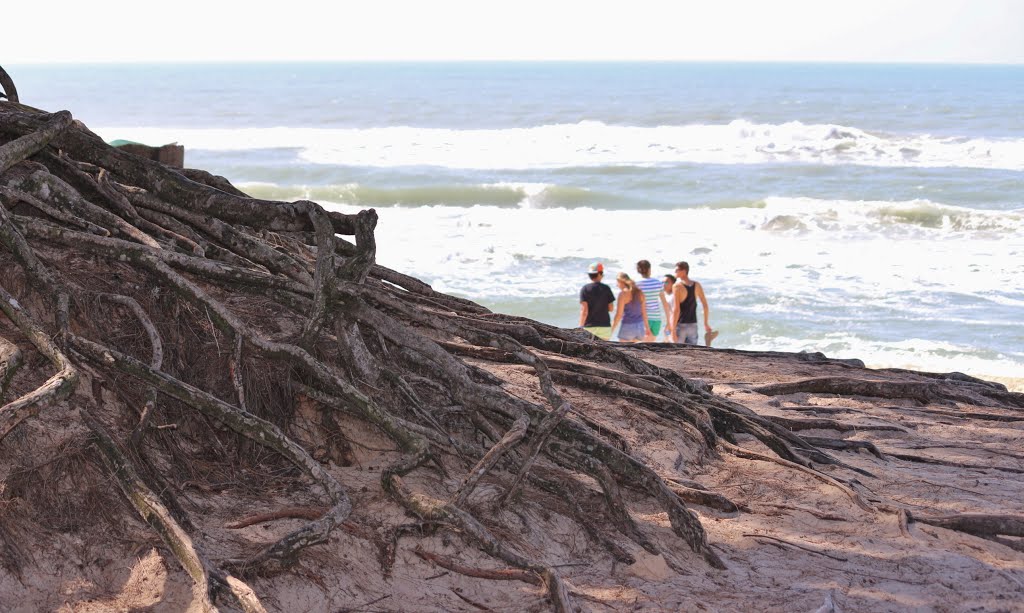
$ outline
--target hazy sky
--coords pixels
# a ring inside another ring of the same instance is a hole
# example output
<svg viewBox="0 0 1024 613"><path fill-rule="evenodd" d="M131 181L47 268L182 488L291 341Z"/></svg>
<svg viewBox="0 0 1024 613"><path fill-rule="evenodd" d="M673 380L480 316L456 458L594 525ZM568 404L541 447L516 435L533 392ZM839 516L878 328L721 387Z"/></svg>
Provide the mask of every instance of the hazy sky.
<svg viewBox="0 0 1024 613"><path fill-rule="evenodd" d="M615 59L963 62L1024 63L1024 0L619 0L612 2L565 0L360 0L355 2L299 0L266 3L265 9L251 1L179 0L163 3L134 0L58 0L44 5L10 0L4 3L1 18L7 25L0 40L0 63L114 61L360 60L611 60Z"/></svg>

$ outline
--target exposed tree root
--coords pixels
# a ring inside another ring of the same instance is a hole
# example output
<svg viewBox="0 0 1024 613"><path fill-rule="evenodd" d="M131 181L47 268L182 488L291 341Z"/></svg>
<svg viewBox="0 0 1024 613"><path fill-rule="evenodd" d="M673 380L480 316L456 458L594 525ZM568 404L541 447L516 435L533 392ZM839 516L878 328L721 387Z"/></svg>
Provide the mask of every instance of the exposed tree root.
<svg viewBox="0 0 1024 613"><path fill-rule="evenodd" d="M828 414L851 413L857 412L857 410L849 407L834 407L811 405L802 405L798 406L778 406L781 410L805 413L823 413Z"/></svg>
<svg viewBox="0 0 1024 613"><path fill-rule="evenodd" d="M702 489L693 488L681 485L677 483L671 483L669 488L681 499L686 502L696 504L728 513L738 512L741 507L731 500L720 494Z"/></svg>
<svg viewBox="0 0 1024 613"><path fill-rule="evenodd" d="M831 554L810 548L806 546L784 539L767 535L759 534L745 534L742 536L772 541L807 552L812 554L819 555L843 562L847 561L847 558L842 557Z"/></svg>
<svg viewBox="0 0 1024 613"><path fill-rule="evenodd" d="M255 524L282 519L298 519L315 520L323 516L329 509L322 507L291 507L275 511L247 516L225 525L227 529L241 529Z"/></svg>
<svg viewBox="0 0 1024 613"><path fill-rule="evenodd" d="M0 407L0 441L24 419L38 414L40 410L65 398L72 392L78 380L78 371L50 338L48 334L26 313L20 303L4 289L0 286L0 309L29 339L40 353L48 358L57 370L43 385L15 400Z"/></svg>
<svg viewBox="0 0 1024 613"><path fill-rule="evenodd" d="M298 445L272 424L240 410L193 386L175 379L160 371L155 371L134 359L80 337L73 336L69 339L73 348L87 358L101 364L105 363L128 372L148 382L161 392L179 400L212 418L220 421L238 433L281 454L321 485L333 505L323 517L284 537L260 553L249 558L232 561L229 565L237 567L243 572L260 570L265 566L272 564L287 566L293 561L293 556L302 548L323 542L327 539L332 528L346 518L351 510L351 504L341 485Z"/></svg>
<svg viewBox="0 0 1024 613"><path fill-rule="evenodd" d="M776 463L805 473L840 490L859 507L866 511L873 512L874 510L857 492L833 478L820 472L792 462L779 458L757 453L723 441L721 445L731 453L739 457Z"/></svg>
<svg viewBox="0 0 1024 613"><path fill-rule="evenodd" d="M796 511L807 513L815 517L828 521L847 521L846 518L804 506L798 505L791 505L774 503L756 502L755 506L763 506L780 509Z"/></svg>
<svg viewBox="0 0 1024 613"><path fill-rule="evenodd" d="M1024 516L1014 515L997 515L977 513L968 513L939 516L933 516L915 513L906 512L909 521L927 524L951 530L962 532L997 542L1018 551L1024 551L1024 541L1007 539L1002 537L1024 537Z"/></svg>
<svg viewBox="0 0 1024 613"><path fill-rule="evenodd" d="M913 454L903 453L899 451L891 449L879 449L884 455L911 462L942 465L983 471L988 470L992 470L1020 474L1024 474L1024 469L1014 467L980 464L976 464L944 460Z"/></svg>
<svg viewBox="0 0 1024 613"><path fill-rule="evenodd" d="M28 158L45 147L72 123L72 115L66 111L61 111L52 115L44 126L33 132L0 145L0 175L16 164Z"/></svg>
<svg viewBox="0 0 1024 613"><path fill-rule="evenodd" d="M0 403L2 403L8 384L23 362L23 355L19 348L15 344L0 336Z"/></svg>
<svg viewBox="0 0 1024 613"><path fill-rule="evenodd" d="M988 386L958 385L949 381L935 382L903 381L884 381L857 379L842 377L824 377L787 383L772 384L753 388L752 391L766 395L785 395L799 393L811 393L874 397L890 399L911 399L926 404L934 402L962 402L970 404L981 404L993 406L1023 406L1024 395L1001 391Z"/></svg>
<svg viewBox="0 0 1024 613"><path fill-rule="evenodd" d="M820 448L825 448L839 450L853 450L855 451L863 449L880 459L884 460L885 458L875 445L869 441L863 441L804 436L804 440L810 444Z"/></svg>
<svg viewBox="0 0 1024 613"><path fill-rule="evenodd" d="M0 65L0 90L3 94L0 98L6 98L8 101L16 103L19 101L18 93L13 80L5 70Z"/></svg>
<svg viewBox="0 0 1024 613"><path fill-rule="evenodd" d="M897 512L897 516L898 526L903 537L908 538L912 538L909 529L909 514L906 509L900 508Z"/></svg>
<svg viewBox="0 0 1024 613"><path fill-rule="evenodd" d="M542 581L538 575L532 572L518 569L480 569L467 566L453 561L440 555L425 551L418 547L413 551L418 557L431 562L441 567L456 573L471 577L498 580L512 580L521 581L535 585L542 585Z"/></svg>
<svg viewBox="0 0 1024 613"><path fill-rule="evenodd" d="M568 588L555 570L533 562L503 544L490 533L487 529L468 513L454 506L420 494L414 494L406 488L399 476L395 475L391 477L391 489L406 508L425 520L446 522L455 525L480 546L486 553L503 560L519 568L536 573L542 578L556 613L572 613L574 609Z"/></svg>
<svg viewBox="0 0 1024 613"><path fill-rule="evenodd" d="M792 419L774 416L769 416L765 418L792 431L808 430L813 429L835 430L841 432L874 430L879 431L891 431L906 432L905 429L897 426L880 424L853 424L827 419Z"/></svg>
<svg viewBox="0 0 1024 613"><path fill-rule="evenodd" d="M907 412L954 418L967 420L972 419L985 421L1008 422L1019 422L1024 421L1024 415L1019 414L1011 415L970 411L950 411L932 408L889 407L889 409L895 411L903 413Z"/></svg>
<svg viewBox="0 0 1024 613"><path fill-rule="evenodd" d="M832 365L845 368L864 368L864 361L857 359L845 359L829 358L820 352L808 352L790 353L774 351L760 351L723 348L713 348L697 345L688 345L665 343L638 343L634 346L645 350L670 353L683 352L702 353L735 354L752 357L759 357L791 360L808 363Z"/></svg>
<svg viewBox="0 0 1024 613"><path fill-rule="evenodd" d="M150 365L153 370L160 370L163 362L163 344L159 333L146 312L137 301L129 297L116 294L101 294L99 298L127 307L138 320L146 332L150 342L152 355ZM156 404L157 394L155 389L151 388L147 393L147 398L138 423L131 433L132 446L139 447Z"/></svg>
<svg viewBox="0 0 1024 613"><path fill-rule="evenodd" d="M265 613L265 609L248 586L239 580L211 567L198 553L191 539L173 518L157 497L144 483L129 462L99 423L83 411L85 422L91 430L105 462L116 479L122 492L143 519L155 528L193 581L193 607L201 611L217 611L210 596L214 591L214 583L227 588L246 613Z"/></svg>

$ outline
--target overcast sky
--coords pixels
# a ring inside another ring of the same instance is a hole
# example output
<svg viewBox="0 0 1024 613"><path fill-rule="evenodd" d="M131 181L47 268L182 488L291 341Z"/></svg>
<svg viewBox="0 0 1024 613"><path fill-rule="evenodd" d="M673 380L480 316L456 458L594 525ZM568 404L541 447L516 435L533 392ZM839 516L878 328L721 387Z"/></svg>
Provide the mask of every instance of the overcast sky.
<svg viewBox="0 0 1024 613"><path fill-rule="evenodd" d="M338 60L721 60L1024 63L1024 0L619 0L612 2L565 0L360 0L355 2L300 0L264 3L214 0L174 0L164 3L134 0L59 0L43 3L6 0L0 14L6 26L0 41L0 64L36 62Z"/></svg>

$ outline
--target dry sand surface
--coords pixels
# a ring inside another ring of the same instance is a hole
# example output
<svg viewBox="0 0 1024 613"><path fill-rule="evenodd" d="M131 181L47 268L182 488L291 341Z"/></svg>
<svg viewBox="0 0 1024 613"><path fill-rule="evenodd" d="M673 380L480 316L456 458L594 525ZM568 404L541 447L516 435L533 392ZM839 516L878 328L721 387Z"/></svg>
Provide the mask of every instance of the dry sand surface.
<svg viewBox="0 0 1024 613"><path fill-rule="evenodd" d="M861 508L843 487L773 461L742 459L729 452L710 457L702 465L680 438L677 430L634 401L614 400L569 388L563 391L579 413L621 436L631 449L670 479L692 479L743 507L730 514L692 504L728 570L712 570L671 533L665 511L648 499L625 492L640 529L668 553L654 557L624 538L619 543L637 558L635 565L618 564L576 524L557 512L557 497L538 494L517 513L485 510L501 489L485 482L469 501L492 528L521 550L559 569L569 583L579 607L588 611L1024 611L1024 553L1013 548L1021 539L1004 538L1004 544L900 518L966 512L1024 515L1024 412L989 407L803 393L770 397L751 390L761 384L837 375L906 380L910 375L865 370L834 362L810 363L787 354L751 354L694 348L669 351L633 350L634 355L714 385L713 390L762 414L795 419L835 419L850 429L802 430L799 434L874 442L884 459L863 451L833 451L844 462L871 475L830 467L826 472L851 484L870 509ZM269 609L279 611L550 611L540 587L522 582L472 578L439 567L415 554L417 547L481 569L506 567L445 530L400 539L391 576L382 577L377 543L384 527L411 521L380 491L378 469L396 456L390 441L358 422L351 423L359 442L353 467L327 466L352 493L355 511L329 544L304 551L293 573L249 582ZM16 552L28 562L17 571L0 569L0 611L186 611L192 583L153 532L140 521L112 539L97 519L94 530L39 542L34 550ZM210 493L198 503L196 539L212 557L250 541L268 542L301 525L299 519L283 519L230 530L225 525L243 516L303 504L292 495L248 500ZM540 399L535 377L524 368L475 361L507 381L507 388L526 398ZM410 486L442 494L457 484L426 473L410 480ZM47 412L47 428L74 428L74 418ZM767 455L771 453L752 438L737 440L738 446ZM43 435L38 420L25 437Z"/></svg>

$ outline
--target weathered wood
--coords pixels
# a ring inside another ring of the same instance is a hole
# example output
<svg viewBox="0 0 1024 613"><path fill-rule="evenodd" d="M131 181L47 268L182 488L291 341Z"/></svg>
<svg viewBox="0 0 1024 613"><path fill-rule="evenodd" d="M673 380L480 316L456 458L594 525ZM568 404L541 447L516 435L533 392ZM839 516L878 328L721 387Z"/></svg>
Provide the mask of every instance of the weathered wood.
<svg viewBox="0 0 1024 613"><path fill-rule="evenodd" d="M193 600L190 606L205 613L211 613L217 610L210 597L211 587L207 566L197 552L191 539L174 519L158 498L145 484L114 442L95 418L85 412L83 419L90 429L104 461L125 497L143 519L155 528L193 582Z"/></svg>
<svg viewBox="0 0 1024 613"><path fill-rule="evenodd" d="M527 415L523 414L515 421L513 425L500 440L493 445L484 456L467 474L456 492L452 497L452 505L463 506L481 478L513 447L525 438L530 421Z"/></svg>
<svg viewBox="0 0 1024 613"><path fill-rule="evenodd" d="M21 304L2 287L0 287L0 309L53 365L58 371L39 387L7 404L0 407L0 440L24 420L37 414L44 408L60 401L69 396L76 387L79 377L78 370L52 340L50 336L24 309Z"/></svg>
<svg viewBox="0 0 1024 613"><path fill-rule="evenodd" d="M394 475L390 477L390 489L398 498L405 508L425 520L440 521L451 523L459 527L465 535L472 539L488 554L505 561L519 568L534 572L541 576L551 598L556 613L574 613L575 608L567 587L557 572L552 569L531 561L519 553L506 546L472 516L456 506L430 497L424 494L416 494L409 490L399 476Z"/></svg>
<svg viewBox="0 0 1024 613"><path fill-rule="evenodd" d="M765 416L766 419L782 426L792 431L799 431L812 429L835 430L840 432L861 431L888 431L907 432L904 428L898 426L882 424L870 424L850 423L827 419L793 419L776 416Z"/></svg>
<svg viewBox="0 0 1024 613"><path fill-rule="evenodd" d="M131 240L155 249L163 249L155 239L121 217L86 199L70 185L58 177L44 170L38 170L26 176L17 176L10 180L9 185L42 200L48 200L57 206L71 211L89 222L121 235Z"/></svg>
<svg viewBox="0 0 1024 613"><path fill-rule="evenodd" d="M33 155L45 147L72 124L72 115L66 111L60 111L55 113L36 131L8 142L0 146L0 174L4 173L9 168Z"/></svg>
<svg viewBox="0 0 1024 613"><path fill-rule="evenodd" d="M244 571L262 567L272 563L287 565L293 561L293 557L300 549L323 542L327 539L333 527L342 522L351 512L351 503L342 486L296 443L273 424L234 407L198 388L176 379L161 371L157 371L132 358L83 338L71 334L68 341L74 349L96 363L114 366L154 386L161 392L179 400L229 427L236 432L281 454L318 483L332 503L330 510L321 518L285 536L256 555L246 559L233 561L232 565Z"/></svg>
<svg viewBox="0 0 1024 613"><path fill-rule="evenodd" d="M417 556L448 570L467 576L478 578L497 580L514 580L521 581L535 585L542 585L541 579L533 572L516 569L487 569L475 568L458 563L438 554L427 552L418 547L412 552Z"/></svg>
<svg viewBox="0 0 1024 613"><path fill-rule="evenodd" d="M336 248L333 229L323 210L310 211L310 216L316 232L317 250L317 257L313 282L314 290L311 309L300 338L299 345L310 350L318 337L328 315L328 306L329 293L335 282L334 276Z"/></svg>
<svg viewBox="0 0 1024 613"><path fill-rule="evenodd" d="M840 450L859 450L863 449L874 455L880 459L885 459L883 455L875 445L869 441L850 440L819 437L803 436L804 440L815 447Z"/></svg>
<svg viewBox="0 0 1024 613"><path fill-rule="evenodd" d="M101 236L110 236L110 231L103 227L86 220L70 212L64 208L51 205L47 202L23 191L0 185L0 195L10 202L15 204L19 202L23 202L28 204L57 221L61 221L67 223L91 233Z"/></svg>
<svg viewBox="0 0 1024 613"><path fill-rule="evenodd" d="M0 87L6 99L11 102L18 103L19 99L18 93L13 80L7 72L0 65Z"/></svg>
<svg viewBox="0 0 1024 613"><path fill-rule="evenodd" d="M164 165L172 168L181 169L184 167L184 146L174 143L157 146L146 145L139 143L127 143L114 146L119 149L140 157L156 161Z"/></svg>
<svg viewBox="0 0 1024 613"><path fill-rule="evenodd" d="M1024 537L1024 516L1008 514L967 513L936 516L907 511L910 521L922 523L957 531L978 535L998 535L1018 537Z"/></svg>
<svg viewBox="0 0 1024 613"><path fill-rule="evenodd" d="M23 355L20 349L16 345L0 335L0 404L2 404L8 385L23 362Z"/></svg>
<svg viewBox="0 0 1024 613"><path fill-rule="evenodd" d="M839 377L821 377L786 383L773 384L752 388L753 392L773 396L806 393L873 397L891 399L911 399L926 404L939 401L960 402L972 404L990 404L1008 403L1012 406L1024 406L1017 397L1022 395L1004 392L979 386L969 388L936 381L885 381Z"/></svg>

